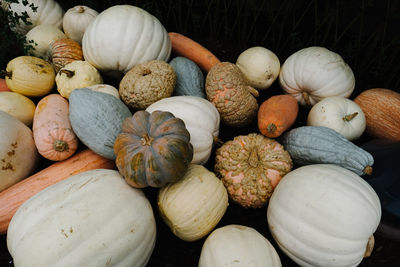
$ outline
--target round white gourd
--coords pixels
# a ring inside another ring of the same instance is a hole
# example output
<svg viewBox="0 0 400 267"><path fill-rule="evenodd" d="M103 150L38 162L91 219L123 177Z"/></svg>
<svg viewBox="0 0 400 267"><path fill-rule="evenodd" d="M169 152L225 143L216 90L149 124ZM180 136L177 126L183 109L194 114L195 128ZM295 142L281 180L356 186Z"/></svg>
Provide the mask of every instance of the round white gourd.
<svg viewBox="0 0 400 267"><path fill-rule="evenodd" d="M105 10L98 15L87 28L83 36L82 45L83 53L85 59L102 72L107 72L120 71L124 73L128 71L135 65L151 60L161 60L168 61L171 51L171 42L167 31L157 18L141 8L129 5L115 5Z"/></svg>
<svg viewBox="0 0 400 267"><path fill-rule="evenodd" d="M67 10L63 17L63 30L67 37L78 42L80 44L82 44L83 35L85 31L88 26L94 19L99 13L95 10L83 5L77 5Z"/></svg>
<svg viewBox="0 0 400 267"><path fill-rule="evenodd" d="M128 185L116 170L97 169L81 173L70 177L41 191L22 204L13 217L8 228L7 237L7 246L15 265L21 267L30 266L56 266L60 267L83 266L87 267L108 266L146 266L154 248L156 237L156 226L151 204L140 189L136 189Z"/></svg>
<svg viewBox="0 0 400 267"><path fill-rule="evenodd" d="M203 245L200 256L198 267L220 266L253 267L281 267L282 265L278 254L275 249L269 241L255 229L250 227L239 225L226 225L215 230L208 236Z"/></svg>
<svg viewBox="0 0 400 267"><path fill-rule="evenodd" d="M118 89L113 86L106 84L95 84L93 85L85 87L94 91L105 93L107 93L114 96L119 99L120 99L120 97Z"/></svg>
<svg viewBox="0 0 400 267"><path fill-rule="evenodd" d="M283 64L279 76L279 82L284 91L294 96L300 104L311 106L326 97L333 96L338 96L349 97L353 91L355 86L355 78L353 72L340 55L323 47L309 47L300 50L289 56Z"/></svg>
<svg viewBox="0 0 400 267"><path fill-rule="evenodd" d="M204 165L207 162L211 154L214 141L218 136L220 124L220 116L218 111L212 103L202 97L194 96L173 96L171 97L164 98L152 104L145 110L151 113L152 111L158 110L171 112L174 116L183 120L187 129L190 134L190 142L193 146L193 158L191 163Z"/></svg>
<svg viewBox="0 0 400 267"><path fill-rule="evenodd" d="M290 172L280 181L270 199L267 211L267 217L269 228L273 237L283 252L299 265L304 266L357 266L362 260L365 254L369 254L371 247L367 248L373 241L373 235L379 224L381 217L381 206L378 196L367 182L351 171L336 165L322 164L316 164L298 168Z"/></svg>
<svg viewBox="0 0 400 267"><path fill-rule="evenodd" d="M349 140L354 140L359 138L363 133L366 127L366 121L365 116L361 108L353 101L347 98L339 96L335 96L329 97L323 99L312 107L308 114L307 125L312 126L324 126L335 130Z"/></svg>
<svg viewBox="0 0 400 267"><path fill-rule="evenodd" d="M49 45L54 41L59 39L66 38L65 34L57 27L55 25L45 24L40 24L31 29L26 35L27 42L32 42L32 49L28 52L31 52L34 56L39 57L45 58L49 49Z"/></svg>

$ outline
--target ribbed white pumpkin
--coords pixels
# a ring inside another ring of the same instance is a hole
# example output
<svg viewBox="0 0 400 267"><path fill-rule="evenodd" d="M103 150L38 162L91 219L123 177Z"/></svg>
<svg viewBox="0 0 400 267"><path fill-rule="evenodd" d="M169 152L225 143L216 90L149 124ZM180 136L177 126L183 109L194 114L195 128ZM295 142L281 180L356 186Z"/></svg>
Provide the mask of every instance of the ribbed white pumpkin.
<svg viewBox="0 0 400 267"><path fill-rule="evenodd" d="M158 207L162 218L174 234L183 240L188 241L198 240L208 234L217 224L223 216L228 206L228 194L221 180L217 178L215 174L201 165L191 164L184 176L181 180L175 183L169 184L160 189L158 196Z"/></svg>
<svg viewBox="0 0 400 267"><path fill-rule="evenodd" d="M97 169L72 176L43 190L28 200L17 210L10 223L7 234L7 247L13 259L15 266L24 267L56 266L60 267L83 266L87 267L110 266L145 266L149 259L154 248L156 237L156 226L151 204L141 190L129 186L119 174L118 171L113 170Z"/></svg>
<svg viewBox="0 0 400 267"><path fill-rule="evenodd" d="M282 66L279 77L279 82L284 91L294 96L300 104L311 106L326 97L333 96L338 96L349 97L353 91L355 86L355 78L353 72L340 55L323 47L309 47L300 50L288 57Z"/></svg>
<svg viewBox="0 0 400 267"><path fill-rule="evenodd" d="M57 27L54 25L46 24L42 24L36 26L27 32L26 36L27 42L33 42L31 52L34 56L39 57L45 58L49 49L49 45L54 41L59 39L66 38L65 34Z"/></svg>
<svg viewBox="0 0 400 267"><path fill-rule="evenodd" d="M307 125L312 126L324 126L335 130L349 140L354 140L359 138L363 133L366 127L366 121L365 116L361 108L353 101L347 98L339 96L334 96L325 98L313 106L308 114Z"/></svg>
<svg viewBox="0 0 400 267"><path fill-rule="evenodd" d="M63 17L63 29L67 37L76 41L80 44L82 44L83 35L85 31L88 26L94 19L98 15L97 11L89 7L82 5L77 5L67 10Z"/></svg>
<svg viewBox="0 0 400 267"><path fill-rule="evenodd" d="M27 5L23 5L24 0L18 0L18 3L11 3L9 6L9 10L16 13L20 15L25 11L28 15L28 19L32 24L27 26L21 19L17 26L14 30L22 34L26 34L29 30L38 25L43 24L49 24L54 25L61 29L62 27L62 20L64 13L64 11L57 1L53 0L26 0ZM35 13L30 6L32 3L37 9Z"/></svg>
<svg viewBox="0 0 400 267"><path fill-rule="evenodd" d="M336 165L316 164L298 168L288 173L277 186L269 202L267 213L267 217L269 228L273 237L283 252L301 266L357 266L362 260L372 235L378 227L381 216L381 208L378 196L367 182L351 171Z"/></svg>
<svg viewBox="0 0 400 267"><path fill-rule="evenodd" d="M215 230L209 235L203 245L199 261L199 267L222 266L250 267L278 267L282 266L279 256L275 249L269 241L255 229L250 227L239 225L226 225Z"/></svg>
<svg viewBox="0 0 400 267"><path fill-rule="evenodd" d="M156 110L166 111L171 112L174 116L183 120L187 129L190 134L190 141L193 146L193 155L192 164L205 164L208 160L210 156L214 140L218 137L220 124L220 116L218 111L212 103L202 97L194 96L173 96L171 97L164 98L150 105L146 110L151 113Z"/></svg>
<svg viewBox="0 0 400 267"><path fill-rule="evenodd" d="M5 112L0 110L0 191L5 189L27 177L33 172L37 164L39 157L34 141L31 129L16 118Z"/></svg>
<svg viewBox="0 0 400 267"><path fill-rule="evenodd" d="M87 28L83 36L82 45L84 58L101 71L105 72L118 71L127 72L135 65L146 61L155 59L168 61L171 51L171 42L166 30L156 17L141 8L129 5L115 5L105 10L98 15Z"/></svg>

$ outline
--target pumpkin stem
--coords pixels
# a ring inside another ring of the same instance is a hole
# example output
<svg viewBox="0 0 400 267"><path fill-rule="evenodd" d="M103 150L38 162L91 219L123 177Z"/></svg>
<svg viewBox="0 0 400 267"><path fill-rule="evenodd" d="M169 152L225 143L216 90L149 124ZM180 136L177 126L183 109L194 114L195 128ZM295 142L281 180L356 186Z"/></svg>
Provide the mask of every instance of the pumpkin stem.
<svg viewBox="0 0 400 267"><path fill-rule="evenodd" d="M268 134L269 133L273 133L275 132L277 128L275 124L273 123L269 123L267 127Z"/></svg>
<svg viewBox="0 0 400 267"><path fill-rule="evenodd" d="M249 159L248 157L248 162L250 166L256 168L258 165L259 160L258 157L257 150L255 149L253 149L250 154Z"/></svg>
<svg viewBox="0 0 400 267"><path fill-rule="evenodd" d="M359 112L356 112L352 114L349 114L343 117L343 120L346 121L350 121L359 114L357 113Z"/></svg>
<svg viewBox="0 0 400 267"><path fill-rule="evenodd" d="M255 97L258 97L259 95L258 89L257 91L255 88L254 88L250 86L247 86L248 91Z"/></svg>
<svg viewBox="0 0 400 267"><path fill-rule="evenodd" d="M367 175L371 175L373 171L373 168L370 166L366 166L363 171L365 175L366 174Z"/></svg>
<svg viewBox="0 0 400 267"><path fill-rule="evenodd" d="M222 146L223 142L222 140L215 136L213 138L213 143L218 146Z"/></svg>
<svg viewBox="0 0 400 267"><path fill-rule="evenodd" d="M141 139L143 147L144 146L150 146L152 143L154 139L154 138L150 136L146 133Z"/></svg>
<svg viewBox="0 0 400 267"><path fill-rule="evenodd" d="M309 93L307 92L302 92L302 95L305 102L308 106L312 106L310 100Z"/></svg>
<svg viewBox="0 0 400 267"><path fill-rule="evenodd" d="M372 234L369 238L366 249L364 256L364 258L371 256L374 246L375 240L374 241L374 237Z"/></svg>
<svg viewBox="0 0 400 267"><path fill-rule="evenodd" d="M62 140L56 140L54 143L53 147L55 151L59 152L63 152L68 150L69 148L68 143Z"/></svg>
<svg viewBox="0 0 400 267"><path fill-rule="evenodd" d="M79 6L78 13L84 13L85 12L85 8L83 6Z"/></svg>
<svg viewBox="0 0 400 267"><path fill-rule="evenodd" d="M65 69L61 69L59 72L61 76L62 73L66 74L67 77L70 78L74 76L75 74L75 72L70 70Z"/></svg>
<svg viewBox="0 0 400 267"><path fill-rule="evenodd" d="M12 78L12 72L7 72L9 71L2 70L0 73L0 77L6 77L10 79Z"/></svg>

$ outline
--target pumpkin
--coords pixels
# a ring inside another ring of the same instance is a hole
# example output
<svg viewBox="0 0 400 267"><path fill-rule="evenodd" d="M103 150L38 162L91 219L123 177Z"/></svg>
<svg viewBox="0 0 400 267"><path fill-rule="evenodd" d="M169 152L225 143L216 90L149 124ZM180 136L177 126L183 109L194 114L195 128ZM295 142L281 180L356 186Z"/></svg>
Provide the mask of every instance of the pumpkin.
<svg viewBox="0 0 400 267"><path fill-rule="evenodd" d="M0 92L0 110L4 111L20 120L22 122L29 127L32 123L36 106L32 100L18 93L12 92Z"/></svg>
<svg viewBox="0 0 400 267"><path fill-rule="evenodd" d="M221 266L243 266L262 267L266 266L271 267L281 267L282 265L278 254L274 247L265 237L252 227L241 225L229 224L214 230L207 238L203 244L201 251L198 267Z"/></svg>
<svg viewBox="0 0 400 267"><path fill-rule="evenodd" d="M356 140L362 135L366 127L366 123L365 116L361 108L353 101L344 97L338 96L334 96L325 98L313 106L308 114L307 121L307 125L312 126L324 126L335 130L349 140Z"/></svg>
<svg viewBox="0 0 400 267"><path fill-rule="evenodd" d="M354 102L360 106L365 115L366 121L366 133L377 138L382 138L395 141L400 141L400 93L389 89L381 88L373 88L364 91L355 98Z"/></svg>
<svg viewBox="0 0 400 267"><path fill-rule="evenodd" d="M355 86L355 78L352 70L340 55L323 47L318 47L314 46L299 50L287 58L283 64L279 76L279 81L280 85L285 92L294 96L298 101L302 105L312 106L325 97L334 96L338 96L349 97L353 91Z"/></svg>
<svg viewBox="0 0 400 267"><path fill-rule="evenodd" d="M220 123L220 116L218 111L212 103L205 99L195 96L174 96L172 97L164 98L150 105L146 110L151 113L157 110L171 112L174 116L183 120L186 128L190 134L190 142L193 147L193 158L191 163L203 165L207 162L211 155L213 144L217 142L219 133Z"/></svg>
<svg viewBox="0 0 400 267"><path fill-rule="evenodd" d="M184 95L198 96L206 99L204 88L204 76L199 66L191 60L184 57L179 56L172 59L169 63L174 70L176 74L176 83L173 94L177 96Z"/></svg>
<svg viewBox="0 0 400 267"><path fill-rule="evenodd" d="M55 78L56 83L58 92L64 97L68 99L72 91L78 88L83 88L91 85L103 83L103 79L97 69L88 62L87 61L75 60L61 68L57 74Z"/></svg>
<svg viewBox="0 0 400 267"><path fill-rule="evenodd" d="M50 44L47 52L46 59L48 61L52 64L56 72L57 72L66 65L73 61L78 60L83 61L83 54L82 49L78 42L68 38L63 38L54 41Z"/></svg>
<svg viewBox="0 0 400 267"><path fill-rule="evenodd" d="M73 91L70 96L69 101L69 108L70 112L69 117L72 128L74 132L81 142L96 153L108 159L114 160L116 157L114 153L114 143L118 135L122 130L122 123L124 119L132 115L129 109L123 102L112 95L94 91L86 88L81 88Z"/></svg>
<svg viewBox="0 0 400 267"><path fill-rule="evenodd" d="M44 58L48 52L49 46L52 42L62 38L66 38L65 34L57 27L55 25L45 24L40 24L31 29L26 35L26 39L28 43L33 43L32 48L29 52L34 56Z"/></svg>
<svg viewBox="0 0 400 267"><path fill-rule="evenodd" d="M258 128L261 133L265 136L271 138L275 138L280 136L283 132L287 130L292 126L296 119L298 114L298 105L297 101L293 96L289 95L276 95L269 98L262 103L259 108L257 115Z"/></svg>
<svg viewBox="0 0 400 267"><path fill-rule="evenodd" d="M5 112L0 110L0 179L0 192L30 175L34 170L38 162L39 157L34 142L31 129L16 118Z"/></svg>
<svg viewBox="0 0 400 267"><path fill-rule="evenodd" d="M39 153L45 158L54 161L59 161L67 159L74 154L78 147L78 140L74 132L73 132L71 124L69 120L69 102L59 94L51 94L42 98L38 103L34 114L33 127L32 126L34 141Z"/></svg>
<svg viewBox="0 0 400 267"><path fill-rule="evenodd" d="M43 96L49 93L55 85L55 72L51 65L43 59L31 56L19 56L8 62L6 69L6 73L5 77L7 86L11 91L16 92L29 97L34 97Z"/></svg>
<svg viewBox="0 0 400 267"><path fill-rule="evenodd" d="M264 206L271 196L275 187L279 182L292 168L292 161L289 154L280 143L272 139L267 138L260 134L252 133L245 136L237 136L232 140L225 143L216 151L214 170L221 179L227 189L230 199L244 207L260 208Z"/></svg>
<svg viewBox="0 0 400 267"><path fill-rule="evenodd" d="M294 261L301 266L357 266L362 260L364 256L369 256L373 248L373 235L379 224L381 217L381 208L378 196L368 183L353 172L333 164L316 164L298 168L288 173L275 189L268 204L267 213L267 219L270 232L281 250Z"/></svg>
<svg viewBox="0 0 400 267"><path fill-rule="evenodd" d="M29 0L23 1L19 0L9 4L9 10L19 16L25 13L28 15L28 20L29 24L27 24L23 21L19 20L15 28L14 27L11 29L24 36L29 30L38 25L43 24L47 24L54 25L61 29L62 27L62 20L64 13L64 11L57 1L53 0ZM31 8L32 4L35 8L35 11Z"/></svg>
<svg viewBox="0 0 400 267"><path fill-rule="evenodd" d="M28 200L17 210L10 223L7 233L7 247L16 266L108 266L146 266L154 248L156 239L156 225L152 208L150 203L141 190L129 187L116 170L97 169L81 173L70 177L41 191Z"/></svg>
<svg viewBox="0 0 400 267"><path fill-rule="evenodd" d="M122 133L117 136L114 145L114 149L116 157L116 164L120 172L130 186L141 188L148 186L155 187L161 187L170 182L176 182L182 178L192 159L193 153L193 148L189 141L190 135L181 119L175 117L169 112L155 111L151 113L141 110L134 113L133 116L125 119L122 124Z"/></svg>
<svg viewBox="0 0 400 267"><path fill-rule="evenodd" d="M322 126L303 126L292 129L283 136L282 142L287 151L289 152L295 164L300 165L307 165L319 163L335 164L350 170L359 175L365 174L370 175L372 172L372 165L374 164L374 160L371 154L356 145L334 130L330 128Z"/></svg>
<svg viewBox="0 0 400 267"><path fill-rule="evenodd" d="M105 84L95 84L93 85L85 87L92 90L93 90L97 92L107 93L114 96L118 99L120 99L120 97L118 89L111 85Z"/></svg>
<svg viewBox="0 0 400 267"><path fill-rule="evenodd" d="M125 73L129 71L133 66L151 60L168 60L171 52L171 42L167 32L158 19L144 10L138 7L129 5L114 5L103 11L94 19L86 29L82 41L82 45L84 57L91 64L101 71L119 71Z"/></svg>
<svg viewBox="0 0 400 267"><path fill-rule="evenodd" d="M256 46L247 49L240 54L236 60L236 64L250 83L250 86L261 90L269 88L279 75L280 69L280 63L279 59L274 52L266 48L260 46Z"/></svg>
<svg viewBox="0 0 400 267"><path fill-rule="evenodd" d="M228 195L226 190L220 179L218 179L214 173L208 170L202 165L191 164L181 180L167 185L163 187L159 190L157 203L161 217L175 235L185 241L194 241L200 239L208 234L218 223L225 213L228 206Z"/></svg>
<svg viewBox="0 0 400 267"><path fill-rule="evenodd" d="M11 90L7 87L6 80L2 78L1 78L0 79L0 92L8 91L8 92Z"/></svg>
<svg viewBox="0 0 400 267"><path fill-rule="evenodd" d="M158 60L152 60L136 65L125 74L119 85L119 93L121 98L125 104L134 109L145 109L151 104L161 99L172 95L176 82L176 75L172 67L164 61Z"/></svg>
<svg viewBox="0 0 400 267"><path fill-rule="evenodd" d="M62 22L64 31L67 37L81 44L82 44L82 39L85 31L88 26L94 19L98 15L97 11L89 7L82 5L77 5L67 10L63 17L63 21Z"/></svg>
<svg viewBox="0 0 400 267"><path fill-rule="evenodd" d="M220 114L223 123L229 126L238 127L242 127L250 124L257 114L258 106L256 98L259 95L257 90L250 86L240 70L235 64L228 62L222 62L213 66L206 76L206 91L207 99L215 105Z"/></svg>

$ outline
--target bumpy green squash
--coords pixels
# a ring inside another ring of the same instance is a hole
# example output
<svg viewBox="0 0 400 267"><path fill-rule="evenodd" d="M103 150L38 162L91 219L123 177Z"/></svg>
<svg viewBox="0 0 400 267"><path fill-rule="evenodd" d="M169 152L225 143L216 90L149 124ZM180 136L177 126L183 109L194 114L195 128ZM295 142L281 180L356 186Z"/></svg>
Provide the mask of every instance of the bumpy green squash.
<svg viewBox="0 0 400 267"><path fill-rule="evenodd" d="M374 160L371 154L356 145L334 130L323 126L303 126L291 130L284 135L282 142L285 148L291 156L293 161L296 165L305 165L321 163L334 164L341 166L354 172L359 175L368 174L372 174L372 167Z"/></svg>

